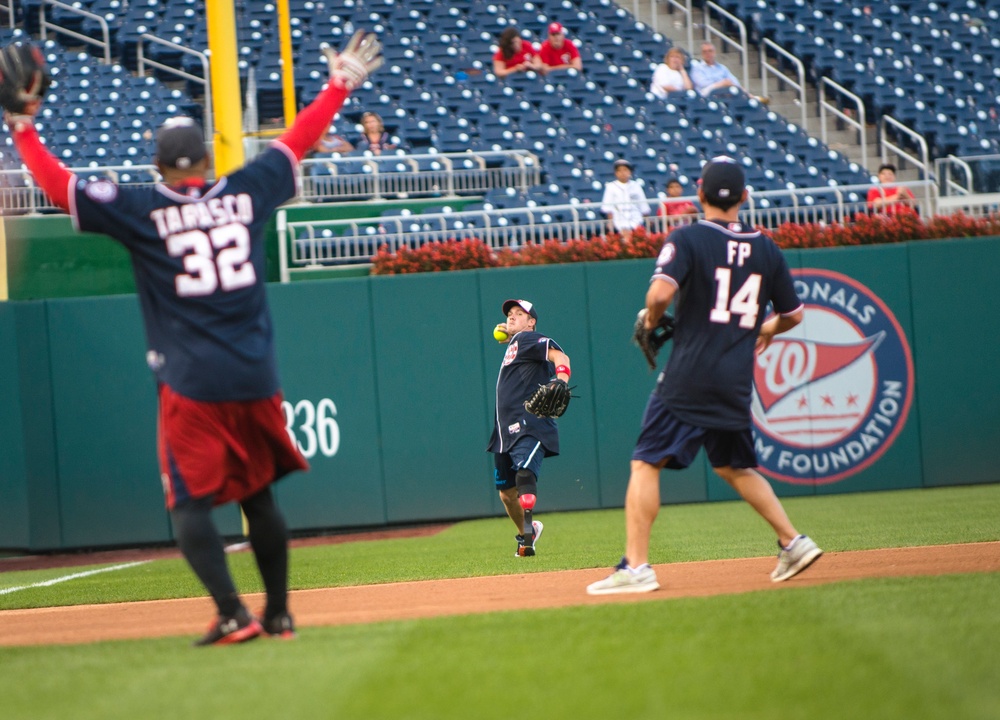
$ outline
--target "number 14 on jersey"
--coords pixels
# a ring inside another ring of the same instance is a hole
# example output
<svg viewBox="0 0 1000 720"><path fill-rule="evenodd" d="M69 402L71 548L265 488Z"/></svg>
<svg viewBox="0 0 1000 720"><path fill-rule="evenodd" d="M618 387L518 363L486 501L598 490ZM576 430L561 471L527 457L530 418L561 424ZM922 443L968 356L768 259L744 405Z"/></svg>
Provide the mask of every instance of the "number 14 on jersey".
<svg viewBox="0 0 1000 720"><path fill-rule="evenodd" d="M716 289L716 302L710 313L711 322L727 324L731 321L733 315L740 316L739 327L749 329L755 326L760 309L758 300L761 286L761 275L756 273L751 274L734 294L730 295L732 282L732 270L727 267L717 267L715 271Z"/></svg>

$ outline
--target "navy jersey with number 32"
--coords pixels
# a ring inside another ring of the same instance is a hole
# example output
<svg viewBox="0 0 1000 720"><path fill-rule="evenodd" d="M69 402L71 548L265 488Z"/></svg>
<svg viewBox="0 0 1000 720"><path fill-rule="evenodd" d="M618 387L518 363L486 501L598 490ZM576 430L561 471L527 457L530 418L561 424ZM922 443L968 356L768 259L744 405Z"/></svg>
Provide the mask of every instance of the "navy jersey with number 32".
<svg viewBox="0 0 1000 720"><path fill-rule="evenodd" d="M751 425L750 409L755 343L769 303L778 314L791 314L801 307L787 264L779 248L765 235L736 223L727 224L706 220L672 231L661 250L653 277L676 285L676 323L671 354L655 391L675 416L688 424L715 429L744 429Z"/></svg>
<svg viewBox="0 0 1000 720"><path fill-rule="evenodd" d="M273 346L272 323L266 300L264 226L278 206L295 195L298 163L288 148L276 142L250 164L209 186L172 188L161 184L144 188L121 188L109 181L79 182L70 196L70 212L78 229L107 234L122 243L130 253L147 336L147 361L159 380L184 397L211 402L255 400L270 397L280 389Z"/></svg>

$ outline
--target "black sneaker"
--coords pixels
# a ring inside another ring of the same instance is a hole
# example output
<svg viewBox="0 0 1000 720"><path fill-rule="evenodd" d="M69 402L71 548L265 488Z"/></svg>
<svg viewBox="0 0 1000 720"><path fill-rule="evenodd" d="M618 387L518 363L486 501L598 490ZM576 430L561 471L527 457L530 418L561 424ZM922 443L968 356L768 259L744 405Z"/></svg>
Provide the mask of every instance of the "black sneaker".
<svg viewBox="0 0 1000 720"><path fill-rule="evenodd" d="M210 625L205 635L194 643L195 646L222 645L240 643L251 640L259 636L263 631L261 624L256 618L244 609L240 609L234 616L226 617L220 616Z"/></svg>
<svg viewBox="0 0 1000 720"><path fill-rule="evenodd" d="M268 619L264 619L262 625L264 633L272 637L282 639L291 639L296 637L296 632L292 618L289 613L285 612Z"/></svg>

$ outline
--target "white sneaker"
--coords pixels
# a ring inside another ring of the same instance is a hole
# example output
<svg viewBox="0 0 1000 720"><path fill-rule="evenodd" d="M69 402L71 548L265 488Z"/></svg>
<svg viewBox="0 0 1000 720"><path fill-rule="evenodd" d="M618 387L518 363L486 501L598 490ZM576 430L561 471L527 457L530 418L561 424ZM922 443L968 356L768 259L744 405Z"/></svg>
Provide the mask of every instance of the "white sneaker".
<svg viewBox="0 0 1000 720"><path fill-rule="evenodd" d="M606 578L588 585L586 590L588 594L593 595L628 593L641 593L654 591L660 588L654 569L648 564L644 564L637 568L632 568L627 564L627 560L623 557L621 562L616 566L614 572Z"/></svg>
<svg viewBox="0 0 1000 720"><path fill-rule="evenodd" d="M784 581L793 577L807 568L824 553L811 538L804 535L798 535L787 548L782 547L779 542L778 564L771 574L772 581L777 582Z"/></svg>
<svg viewBox="0 0 1000 720"><path fill-rule="evenodd" d="M533 520L532 524L534 531L534 537L532 547L536 545L544 529L544 525L541 521Z"/></svg>
<svg viewBox="0 0 1000 720"><path fill-rule="evenodd" d="M522 534L515 535L518 542L518 546L514 557L527 557L535 555L535 545L544 529L544 525L541 521L533 520L532 524L534 531L533 541L530 546L526 545L525 538Z"/></svg>

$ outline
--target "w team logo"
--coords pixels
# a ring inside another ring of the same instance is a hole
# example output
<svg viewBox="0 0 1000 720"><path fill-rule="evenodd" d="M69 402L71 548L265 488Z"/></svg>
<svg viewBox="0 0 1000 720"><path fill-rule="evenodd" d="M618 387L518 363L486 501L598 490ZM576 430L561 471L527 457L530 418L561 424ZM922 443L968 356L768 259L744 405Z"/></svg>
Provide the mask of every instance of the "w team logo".
<svg viewBox="0 0 1000 720"><path fill-rule="evenodd" d="M764 353L756 356L752 408L756 449L762 472L774 478L794 484L823 484L841 481L875 462L892 444L905 423L912 400L914 379L912 355L904 334L889 308L865 286L842 274L826 270L806 269L792 271L797 294L804 304L804 321L790 332L778 336Z"/></svg>

